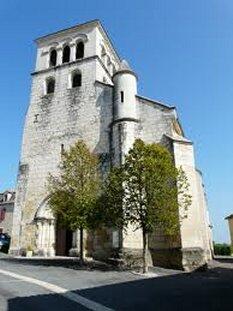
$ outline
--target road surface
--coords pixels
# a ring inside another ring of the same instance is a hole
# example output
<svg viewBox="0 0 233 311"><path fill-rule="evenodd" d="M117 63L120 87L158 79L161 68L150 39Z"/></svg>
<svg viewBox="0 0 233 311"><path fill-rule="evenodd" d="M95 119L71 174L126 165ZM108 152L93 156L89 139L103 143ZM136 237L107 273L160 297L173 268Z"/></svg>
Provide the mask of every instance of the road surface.
<svg viewBox="0 0 233 311"><path fill-rule="evenodd" d="M49 265L42 262L22 262L9 260L0 256L0 311L57 310L55 311L92 310L102 311L115 310L148 310L169 311L196 310L200 311L217 310L233 310L233 261L229 262L223 259L219 262L213 262L208 272L183 273L176 271L171 271L160 269L156 269L146 278L140 275L130 272L91 270L78 270L74 267L63 267L54 265L52 261Z"/></svg>

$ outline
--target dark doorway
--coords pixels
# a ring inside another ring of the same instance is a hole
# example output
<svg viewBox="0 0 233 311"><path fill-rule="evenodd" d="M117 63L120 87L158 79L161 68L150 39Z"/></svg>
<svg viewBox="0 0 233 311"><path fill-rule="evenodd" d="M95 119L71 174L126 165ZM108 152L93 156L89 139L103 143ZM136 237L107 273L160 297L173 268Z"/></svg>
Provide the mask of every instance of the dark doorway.
<svg viewBox="0 0 233 311"><path fill-rule="evenodd" d="M56 231L56 255L59 256L69 256L69 251L72 247L72 243L73 233L72 231L65 228L60 228L62 227L57 226Z"/></svg>

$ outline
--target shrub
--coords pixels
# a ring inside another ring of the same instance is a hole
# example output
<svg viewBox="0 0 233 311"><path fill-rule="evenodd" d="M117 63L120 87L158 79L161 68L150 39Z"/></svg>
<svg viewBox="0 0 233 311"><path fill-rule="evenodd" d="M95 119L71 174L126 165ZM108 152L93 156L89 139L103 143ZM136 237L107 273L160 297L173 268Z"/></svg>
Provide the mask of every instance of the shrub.
<svg viewBox="0 0 233 311"><path fill-rule="evenodd" d="M225 243L214 243L214 253L215 255L230 256L231 254L231 246Z"/></svg>

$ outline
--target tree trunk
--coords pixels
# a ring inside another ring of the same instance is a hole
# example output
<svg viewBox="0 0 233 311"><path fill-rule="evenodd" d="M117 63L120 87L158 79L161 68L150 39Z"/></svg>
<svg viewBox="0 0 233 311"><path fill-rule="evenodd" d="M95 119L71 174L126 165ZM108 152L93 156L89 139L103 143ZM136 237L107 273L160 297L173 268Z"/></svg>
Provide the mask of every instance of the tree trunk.
<svg viewBox="0 0 233 311"><path fill-rule="evenodd" d="M81 226L80 231L80 262L82 266L84 260L84 256L83 252L84 254L83 241L83 229Z"/></svg>
<svg viewBox="0 0 233 311"><path fill-rule="evenodd" d="M143 228L143 273L147 273L148 271L147 253L148 251L148 234Z"/></svg>

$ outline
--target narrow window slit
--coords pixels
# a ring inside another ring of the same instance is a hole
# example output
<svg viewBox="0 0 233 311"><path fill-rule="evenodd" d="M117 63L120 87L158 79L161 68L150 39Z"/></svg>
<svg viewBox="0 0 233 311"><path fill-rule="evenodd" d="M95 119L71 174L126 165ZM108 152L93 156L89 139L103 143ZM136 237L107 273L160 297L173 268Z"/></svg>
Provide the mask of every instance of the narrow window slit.
<svg viewBox="0 0 233 311"><path fill-rule="evenodd" d="M123 104L124 100L124 92L122 90L120 94L121 94L121 101Z"/></svg>
<svg viewBox="0 0 233 311"><path fill-rule="evenodd" d="M61 149L60 153L61 151L61 155L64 155L65 151L64 144L61 144Z"/></svg>

